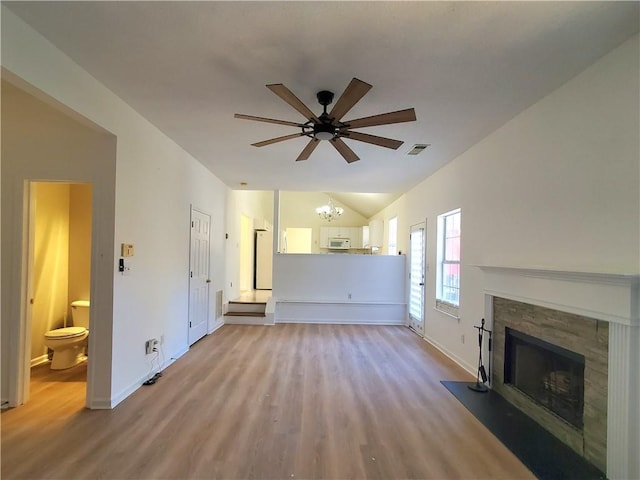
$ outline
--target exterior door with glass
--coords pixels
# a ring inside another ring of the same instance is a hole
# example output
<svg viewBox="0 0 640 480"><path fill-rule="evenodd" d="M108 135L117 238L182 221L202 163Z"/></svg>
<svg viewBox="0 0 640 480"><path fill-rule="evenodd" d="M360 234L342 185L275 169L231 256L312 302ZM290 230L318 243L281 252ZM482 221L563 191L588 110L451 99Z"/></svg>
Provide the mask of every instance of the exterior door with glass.
<svg viewBox="0 0 640 480"><path fill-rule="evenodd" d="M425 223L411 226L410 235L410 268L409 305L409 326L423 337L424 333L424 308L425 286Z"/></svg>

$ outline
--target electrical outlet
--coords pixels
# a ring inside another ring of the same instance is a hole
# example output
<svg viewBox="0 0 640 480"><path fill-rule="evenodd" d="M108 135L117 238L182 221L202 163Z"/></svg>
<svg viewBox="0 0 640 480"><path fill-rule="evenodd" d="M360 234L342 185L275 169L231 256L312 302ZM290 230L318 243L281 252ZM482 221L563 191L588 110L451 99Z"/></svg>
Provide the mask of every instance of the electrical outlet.
<svg viewBox="0 0 640 480"><path fill-rule="evenodd" d="M348 293L348 299L351 300L352 298L352 294L350 293Z"/></svg>
<svg viewBox="0 0 640 480"><path fill-rule="evenodd" d="M152 354L154 350L157 346L158 344L158 340L154 338L153 339L147 340L145 343L145 352L147 355Z"/></svg>
<svg viewBox="0 0 640 480"><path fill-rule="evenodd" d="M461 336L461 343L464 344L465 342L465 336L463 333Z"/></svg>

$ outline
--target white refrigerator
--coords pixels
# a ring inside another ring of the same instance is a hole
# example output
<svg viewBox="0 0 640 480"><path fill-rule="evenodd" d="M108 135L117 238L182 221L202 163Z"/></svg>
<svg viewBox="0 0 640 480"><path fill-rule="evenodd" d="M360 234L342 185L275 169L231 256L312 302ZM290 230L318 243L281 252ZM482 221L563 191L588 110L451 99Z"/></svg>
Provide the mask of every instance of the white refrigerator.
<svg viewBox="0 0 640 480"><path fill-rule="evenodd" d="M255 246L255 289L260 290L268 290L272 289L273 246L273 232L269 231L256 231Z"/></svg>

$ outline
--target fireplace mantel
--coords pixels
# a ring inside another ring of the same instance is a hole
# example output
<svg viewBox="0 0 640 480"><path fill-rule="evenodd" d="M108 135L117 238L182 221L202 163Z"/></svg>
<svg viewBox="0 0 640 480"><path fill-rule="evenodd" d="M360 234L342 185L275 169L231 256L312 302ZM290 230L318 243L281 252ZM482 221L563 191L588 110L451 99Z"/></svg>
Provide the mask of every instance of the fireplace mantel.
<svg viewBox="0 0 640 480"><path fill-rule="evenodd" d="M640 325L640 274L556 270L536 267L524 267L481 265L473 265L485 272L485 293L492 295L568 312L622 325L635 326Z"/></svg>
<svg viewBox="0 0 640 480"><path fill-rule="evenodd" d="M493 297L501 297L609 322L607 425L607 477L611 479L640 478L640 458L637 454L640 449L640 412L637 408L640 383L637 367L640 362L640 273L613 273L557 270L535 267L484 265L473 265L484 271L485 314L491 329L493 324Z"/></svg>

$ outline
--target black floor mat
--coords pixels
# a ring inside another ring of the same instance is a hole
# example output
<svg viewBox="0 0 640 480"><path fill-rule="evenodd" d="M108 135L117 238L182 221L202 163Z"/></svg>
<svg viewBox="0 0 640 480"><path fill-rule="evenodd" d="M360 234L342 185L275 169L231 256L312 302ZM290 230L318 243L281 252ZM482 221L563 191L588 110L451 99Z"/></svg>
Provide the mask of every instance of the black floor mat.
<svg viewBox="0 0 640 480"><path fill-rule="evenodd" d="M483 424L541 480L570 479L582 480L607 478L603 473L510 403L497 393L491 390L485 394L471 391L467 386L476 383L448 381L441 381L443 385Z"/></svg>

